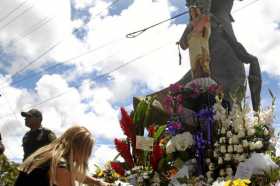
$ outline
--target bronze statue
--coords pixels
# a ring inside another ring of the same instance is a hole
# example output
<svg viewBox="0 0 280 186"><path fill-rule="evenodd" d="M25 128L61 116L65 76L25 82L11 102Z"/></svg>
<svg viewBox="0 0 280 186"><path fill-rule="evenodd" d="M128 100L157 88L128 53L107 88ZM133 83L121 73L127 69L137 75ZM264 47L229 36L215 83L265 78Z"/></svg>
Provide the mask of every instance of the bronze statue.
<svg viewBox="0 0 280 186"><path fill-rule="evenodd" d="M253 108L256 112L259 108L260 102L261 82L262 83L261 77L261 73L258 60L256 57L248 53L241 43L238 42L235 36L232 26L233 18L231 12L233 5L234 0L212 0L210 9L211 23L211 35L209 40L210 56L210 66L211 76L217 83L222 85L224 89L226 99L230 100L230 93L232 93L236 90L244 85L246 77L245 71L243 63L250 64L249 76L248 78L252 101ZM189 72L178 82L185 83L191 81L191 73ZM183 46L181 43L183 42L185 37L187 37L189 31L186 28L180 41L181 46ZM190 5L190 0L187 0L187 5Z"/></svg>
<svg viewBox="0 0 280 186"><path fill-rule="evenodd" d="M210 76L219 84L223 86L226 100L231 100L230 94L234 92L241 87L245 87L246 74L245 73L244 63L250 65L249 75L248 80L251 93L252 104L255 111L259 111L261 86L262 82L261 73L258 60L256 57L248 53L241 43L238 42L235 36L232 26L233 19L231 12L234 0L186 0L187 6L190 6L195 3L202 8L204 14L209 14L210 17L211 33L209 40L210 62ZM187 26L180 40L180 46L184 49L186 49L185 41L187 40L188 34L192 31L191 27ZM167 88L148 96L154 96L161 103L163 103L164 98L168 92ZM177 83L186 84L192 80L192 72L188 71ZM134 106L136 106L140 98L136 97L134 99Z"/></svg>

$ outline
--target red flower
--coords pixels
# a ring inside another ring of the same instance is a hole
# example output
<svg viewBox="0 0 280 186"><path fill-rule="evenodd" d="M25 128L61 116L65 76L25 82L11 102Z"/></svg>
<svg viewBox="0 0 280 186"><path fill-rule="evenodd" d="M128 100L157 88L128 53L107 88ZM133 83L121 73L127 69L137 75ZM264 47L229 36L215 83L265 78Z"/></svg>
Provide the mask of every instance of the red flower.
<svg viewBox="0 0 280 186"><path fill-rule="evenodd" d="M164 155L164 151L161 148L159 144L160 143L156 143L153 148L153 149L150 160L153 170L157 171L156 170L158 169L158 165L160 160L163 156Z"/></svg>
<svg viewBox="0 0 280 186"><path fill-rule="evenodd" d="M119 174L122 176L124 176L125 172L125 170L120 162L111 162L111 166L113 170L114 170Z"/></svg>
<svg viewBox="0 0 280 186"><path fill-rule="evenodd" d="M151 126L149 127L148 128L148 136L152 137L156 131L156 127L155 126Z"/></svg>
<svg viewBox="0 0 280 186"><path fill-rule="evenodd" d="M124 108L121 107L121 116L120 125L124 133L132 143L132 146L135 147L136 142L136 138L135 125L134 125L132 120Z"/></svg>
<svg viewBox="0 0 280 186"><path fill-rule="evenodd" d="M115 145L117 150L124 159L128 165L130 169L134 167L134 164L132 156L130 152L130 148L129 144L128 144L124 141L117 139L115 139Z"/></svg>

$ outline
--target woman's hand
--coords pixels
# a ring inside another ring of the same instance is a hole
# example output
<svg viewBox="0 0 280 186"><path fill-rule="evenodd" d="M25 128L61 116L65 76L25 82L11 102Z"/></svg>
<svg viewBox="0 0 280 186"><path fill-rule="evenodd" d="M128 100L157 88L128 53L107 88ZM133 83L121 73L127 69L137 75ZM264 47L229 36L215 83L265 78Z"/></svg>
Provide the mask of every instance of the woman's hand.
<svg viewBox="0 0 280 186"><path fill-rule="evenodd" d="M100 179L97 184L94 185L99 186L113 186L113 184L101 181Z"/></svg>

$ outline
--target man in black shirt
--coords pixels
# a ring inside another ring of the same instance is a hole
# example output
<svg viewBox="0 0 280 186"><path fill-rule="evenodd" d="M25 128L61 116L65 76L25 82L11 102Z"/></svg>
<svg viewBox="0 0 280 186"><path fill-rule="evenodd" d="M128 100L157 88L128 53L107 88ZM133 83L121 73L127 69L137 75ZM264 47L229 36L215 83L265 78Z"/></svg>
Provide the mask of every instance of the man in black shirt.
<svg viewBox="0 0 280 186"><path fill-rule="evenodd" d="M29 129L30 127L30 131L25 134L23 138L23 146L24 156L23 160L24 160L30 155L38 149L50 143L54 140L56 139L56 137L54 133L50 130L42 127L41 123L43 118L42 114L39 110L35 109L32 109L27 112L21 112L21 114L25 119L25 124Z"/></svg>

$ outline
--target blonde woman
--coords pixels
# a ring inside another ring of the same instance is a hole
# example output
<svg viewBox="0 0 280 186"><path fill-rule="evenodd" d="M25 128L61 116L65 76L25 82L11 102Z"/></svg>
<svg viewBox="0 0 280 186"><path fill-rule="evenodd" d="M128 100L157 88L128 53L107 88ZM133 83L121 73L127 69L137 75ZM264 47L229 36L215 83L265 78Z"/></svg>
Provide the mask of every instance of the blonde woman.
<svg viewBox="0 0 280 186"><path fill-rule="evenodd" d="M86 172L88 165L88 161L95 141L92 135L89 130L84 127L76 126L69 129L61 136L48 145L43 147L39 149L26 159L19 168L20 169L20 173L16 181L15 186L73 186L76 184L73 182L77 181L81 184L83 183L89 185L106 186L110 184L102 182L92 177L86 176Z"/></svg>

